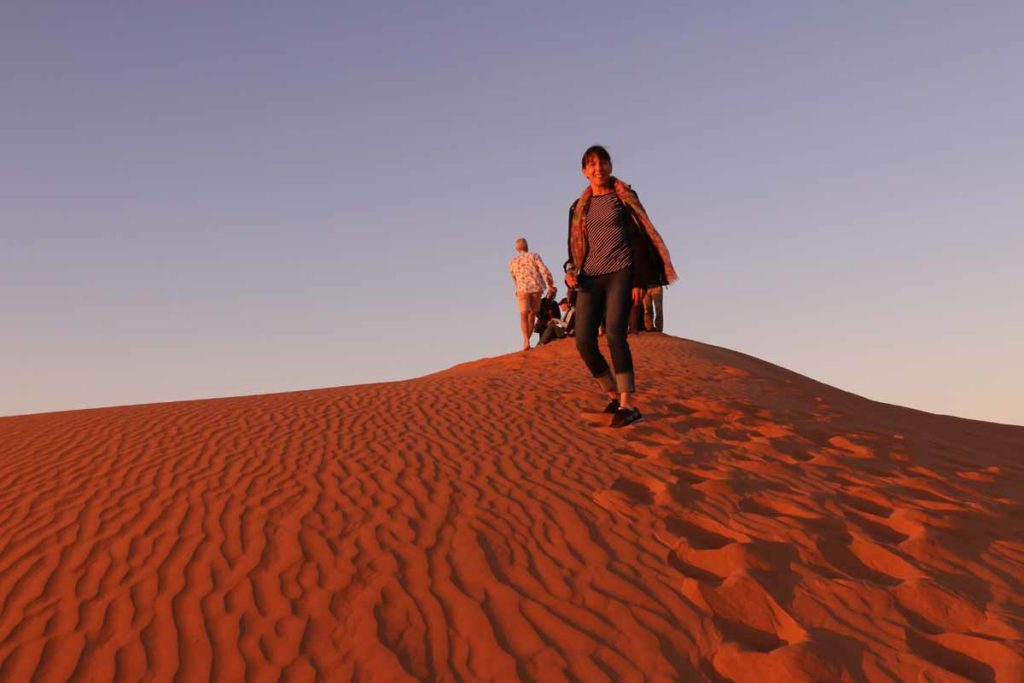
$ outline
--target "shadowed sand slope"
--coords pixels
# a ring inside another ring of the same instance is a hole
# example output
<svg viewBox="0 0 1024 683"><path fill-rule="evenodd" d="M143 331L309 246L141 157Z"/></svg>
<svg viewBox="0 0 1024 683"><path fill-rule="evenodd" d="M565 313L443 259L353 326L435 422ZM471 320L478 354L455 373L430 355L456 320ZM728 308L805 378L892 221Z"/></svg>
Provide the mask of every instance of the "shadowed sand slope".
<svg viewBox="0 0 1024 683"><path fill-rule="evenodd" d="M633 338L647 421L618 432L605 427L602 404L570 342L474 363L406 382L291 393L0 418L0 680L7 681L407 681L994 681L1024 681L1024 428L943 417L865 400L742 354L662 335Z"/></svg>

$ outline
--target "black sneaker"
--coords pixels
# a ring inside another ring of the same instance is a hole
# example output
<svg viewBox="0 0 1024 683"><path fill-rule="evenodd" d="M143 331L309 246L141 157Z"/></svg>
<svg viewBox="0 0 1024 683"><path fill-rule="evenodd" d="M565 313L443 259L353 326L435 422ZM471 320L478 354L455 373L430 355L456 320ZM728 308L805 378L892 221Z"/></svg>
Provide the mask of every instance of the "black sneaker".
<svg viewBox="0 0 1024 683"><path fill-rule="evenodd" d="M604 409L603 412L607 414L615 414L619 410L620 406L620 402L618 398L612 398L609 402Z"/></svg>
<svg viewBox="0 0 1024 683"><path fill-rule="evenodd" d="M614 415L611 423L611 427L616 428L624 427L642 420L643 418L640 412L637 408L619 408Z"/></svg>

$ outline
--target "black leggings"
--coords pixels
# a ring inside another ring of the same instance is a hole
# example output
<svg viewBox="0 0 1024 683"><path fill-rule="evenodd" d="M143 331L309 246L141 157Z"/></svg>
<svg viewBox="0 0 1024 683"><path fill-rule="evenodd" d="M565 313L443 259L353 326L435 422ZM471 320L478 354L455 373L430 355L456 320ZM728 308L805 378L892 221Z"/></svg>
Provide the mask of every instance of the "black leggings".
<svg viewBox="0 0 1024 683"><path fill-rule="evenodd" d="M632 356L627 341L627 332L632 302L632 272L631 267L611 273L597 276L580 275L579 279L576 309L576 347L592 375L606 391L631 392L635 390ZM603 318L605 323L605 334L610 351L615 374L613 378L608 364L601 352L598 343L598 330Z"/></svg>

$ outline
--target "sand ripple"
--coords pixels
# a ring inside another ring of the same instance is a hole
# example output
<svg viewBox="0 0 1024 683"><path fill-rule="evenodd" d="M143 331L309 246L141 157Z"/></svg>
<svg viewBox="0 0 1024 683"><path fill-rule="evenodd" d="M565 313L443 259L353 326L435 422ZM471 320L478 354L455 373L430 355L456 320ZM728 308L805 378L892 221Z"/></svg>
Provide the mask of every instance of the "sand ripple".
<svg viewBox="0 0 1024 683"><path fill-rule="evenodd" d="M642 335L633 342L648 420L622 432L608 429L571 342L465 365L417 380L328 390L0 418L0 681L414 681L959 681L1024 681L1024 429L938 416L864 400L744 355L662 335Z"/></svg>

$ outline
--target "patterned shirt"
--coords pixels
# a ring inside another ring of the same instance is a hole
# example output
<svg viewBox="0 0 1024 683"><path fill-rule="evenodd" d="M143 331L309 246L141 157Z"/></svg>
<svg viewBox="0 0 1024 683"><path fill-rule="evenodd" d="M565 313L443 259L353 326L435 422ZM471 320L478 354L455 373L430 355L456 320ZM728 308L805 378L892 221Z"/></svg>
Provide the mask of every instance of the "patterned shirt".
<svg viewBox="0 0 1024 683"><path fill-rule="evenodd" d="M509 270L515 282L517 292L532 293L537 293L544 290L546 281L554 281L551 273L538 254L531 252L520 252L509 262Z"/></svg>
<svg viewBox="0 0 1024 683"><path fill-rule="evenodd" d="M589 246L581 271L587 275L596 276L619 271L632 265L631 249L625 227L625 222L628 218L626 209L616 194L612 192L607 194L592 197L586 213L586 227Z"/></svg>

